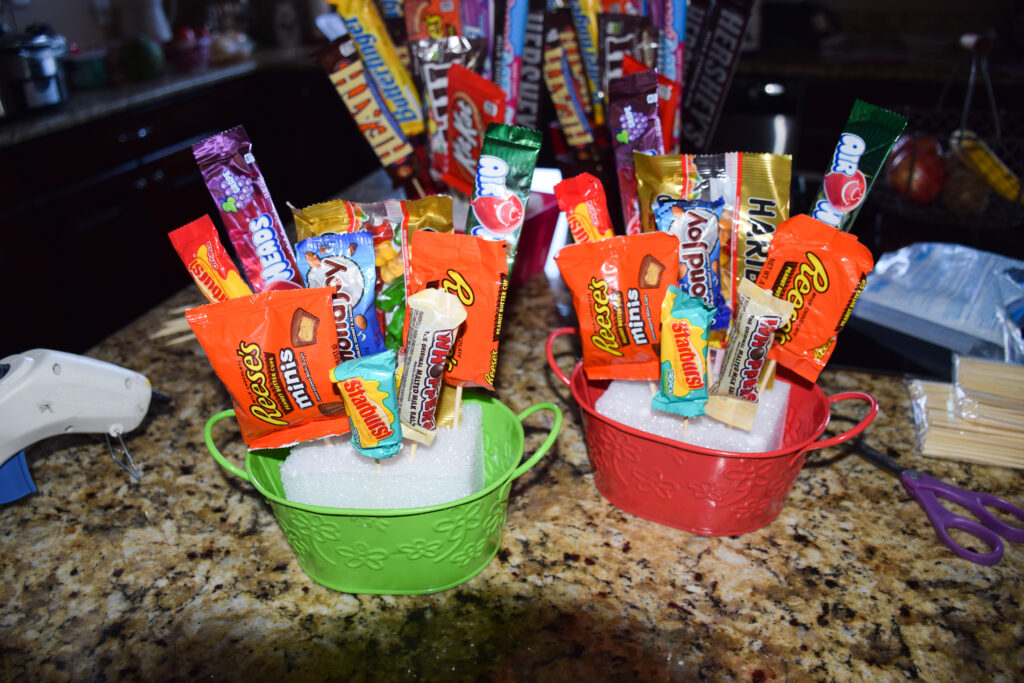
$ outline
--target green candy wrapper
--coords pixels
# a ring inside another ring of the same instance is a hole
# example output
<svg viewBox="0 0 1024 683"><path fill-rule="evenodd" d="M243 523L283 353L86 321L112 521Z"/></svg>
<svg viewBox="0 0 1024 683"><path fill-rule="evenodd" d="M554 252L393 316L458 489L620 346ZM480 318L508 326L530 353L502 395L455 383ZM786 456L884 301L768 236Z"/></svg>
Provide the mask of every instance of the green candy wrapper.
<svg viewBox="0 0 1024 683"><path fill-rule="evenodd" d="M813 217L845 232L849 231L873 183L892 147L907 125L907 118L856 99L843 132L840 137L811 213Z"/></svg>
<svg viewBox="0 0 1024 683"><path fill-rule="evenodd" d="M523 224L534 171L541 146L542 135L540 131L506 124L491 123L487 128L478 162L470 208L465 229L465 233L491 240L507 242L507 259L509 274L511 272Z"/></svg>

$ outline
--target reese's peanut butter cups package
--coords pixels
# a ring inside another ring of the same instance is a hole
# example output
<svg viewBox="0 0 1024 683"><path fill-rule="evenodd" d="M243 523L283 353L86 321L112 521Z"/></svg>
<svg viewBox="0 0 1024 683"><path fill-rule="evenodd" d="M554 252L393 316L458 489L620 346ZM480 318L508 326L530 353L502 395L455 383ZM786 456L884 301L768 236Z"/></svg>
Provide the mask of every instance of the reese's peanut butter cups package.
<svg viewBox="0 0 1024 683"><path fill-rule="evenodd" d="M768 252L768 257L757 279L757 286L770 290L774 296L793 304L792 312L777 333L778 344L771 349L770 357L814 383L834 351L838 334L845 325L874 265L870 251L853 236L806 215L798 214L785 221L776 232Z"/></svg>
<svg viewBox="0 0 1024 683"><path fill-rule="evenodd" d="M204 216L169 233L172 243L197 285L210 302L217 302L237 297L251 295L252 291L243 279L221 243L216 228L208 216Z"/></svg>
<svg viewBox="0 0 1024 683"><path fill-rule="evenodd" d="M614 231L607 206L607 199L599 179L588 173L584 173L561 181L553 188L559 208L565 213L569 229L576 243L591 242L614 237Z"/></svg>
<svg viewBox="0 0 1024 683"><path fill-rule="evenodd" d="M245 276L255 292L276 289L301 288L302 283L292 249L262 174L257 166L247 134L242 126L237 126L193 145L192 150L207 187L218 209Z"/></svg>
<svg viewBox="0 0 1024 683"><path fill-rule="evenodd" d="M315 438L346 433L349 429L342 401L331 383L330 371L338 364L337 336L334 330L330 288L271 291L198 307L188 311L186 317L218 377L231 395L243 440L251 448L276 448Z"/></svg>
<svg viewBox="0 0 1024 683"><path fill-rule="evenodd" d="M531 193L532 180L540 150L542 135L539 131L511 125L491 123L485 132L483 146L477 165L473 191L465 229L466 233L486 239L504 241L507 245L507 271L511 274L521 232L525 219L525 209Z"/></svg>
<svg viewBox="0 0 1024 683"><path fill-rule="evenodd" d="M595 242L565 246L555 258L562 277L572 294L583 346L583 366L588 379L657 379L660 374L660 356L659 351L661 306L669 285L676 282L679 242L672 234L660 233L620 236Z"/></svg>
<svg viewBox="0 0 1024 683"><path fill-rule="evenodd" d="M907 125L907 118L856 99L835 149L811 214L815 218L843 231L849 231L873 183L892 147Z"/></svg>
<svg viewBox="0 0 1024 683"><path fill-rule="evenodd" d="M413 261L407 286L409 298L424 289L440 289L455 295L466 309L466 321L452 351L445 378L446 383L456 386L474 386L493 390L498 356L498 348L508 287L507 243L463 234L420 231L412 236ZM408 320L405 333L408 340Z"/></svg>

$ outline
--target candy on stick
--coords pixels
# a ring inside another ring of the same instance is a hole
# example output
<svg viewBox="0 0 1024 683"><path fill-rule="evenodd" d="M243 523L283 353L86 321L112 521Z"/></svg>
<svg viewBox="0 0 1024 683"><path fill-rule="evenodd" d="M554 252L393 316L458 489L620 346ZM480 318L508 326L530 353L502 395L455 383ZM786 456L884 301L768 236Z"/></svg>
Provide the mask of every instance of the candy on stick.
<svg viewBox="0 0 1024 683"><path fill-rule="evenodd" d="M599 68L602 90L607 93L610 80L629 74L623 71L624 60L627 56L644 64L640 71L654 68L656 64L658 41L655 29L649 17L624 14L601 13L597 16L599 47Z"/></svg>
<svg viewBox="0 0 1024 683"><path fill-rule="evenodd" d="M498 354L498 347L509 280L506 242L488 240L465 234L420 231L413 234L411 242L413 256L407 287L409 297L424 289L440 289L455 295L466 309L466 322L456 341L444 380L452 386L474 386L493 390Z"/></svg>
<svg viewBox="0 0 1024 683"><path fill-rule="evenodd" d="M408 70L410 66L410 57L407 45L409 39L406 26L404 7L404 0L380 0L379 5L383 21L401 62Z"/></svg>
<svg viewBox="0 0 1024 683"><path fill-rule="evenodd" d="M486 78L491 78L493 71L492 53L494 36L491 28L492 0L460 0L460 16L462 28L462 35L470 39L482 39L485 44L483 63L480 72Z"/></svg>
<svg viewBox="0 0 1024 683"><path fill-rule="evenodd" d="M351 442L358 452L369 457L380 459L395 456L402 448L402 429L398 417L395 378L395 354L389 350L378 354L350 360L339 365L330 371L330 376L341 394L351 426Z"/></svg>
<svg viewBox="0 0 1024 683"><path fill-rule="evenodd" d="M708 334L713 310L700 300L685 294L679 287L672 285L668 289L662 305L660 358L661 370L659 390L652 399L652 408L686 417L694 417L704 414L704 406L708 399Z"/></svg>
<svg viewBox="0 0 1024 683"><path fill-rule="evenodd" d="M449 356L454 349L461 325L466 319L466 309L455 294L440 289L424 289L409 297L409 331L405 346L405 360L398 395L399 414L406 439L434 433L437 427L435 416L444 385L443 378Z"/></svg>
<svg viewBox="0 0 1024 683"><path fill-rule="evenodd" d="M712 330L725 330L729 324L729 309L722 294L719 274L720 264L720 251L719 228L724 202L721 198L712 202L701 200L661 200L653 207L659 230L674 235L679 241L679 286L682 292L703 302L713 313L708 328Z"/></svg>
<svg viewBox="0 0 1024 683"><path fill-rule="evenodd" d="M415 176L419 167L413 148L398 122L391 113L376 86L369 78L352 38L347 34L336 39L313 54L314 60L327 74L360 131L394 181L400 183Z"/></svg>
<svg viewBox="0 0 1024 683"><path fill-rule="evenodd" d="M626 234L638 234L641 230L636 178L633 154L661 154L663 147L661 124L658 113L657 76L653 69L635 74L610 80L608 94L608 125L613 137L614 153L625 228Z"/></svg>
<svg viewBox="0 0 1024 683"><path fill-rule="evenodd" d="M207 187L223 219L228 235L246 277L255 293L270 289L302 288L302 284L292 248L252 151L252 145L243 127L237 126L193 145L192 150Z"/></svg>
<svg viewBox="0 0 1024 683"><path fill-rule="evenodd" d="M720 375L713 386L705 409L707 414L722 422L747 431L751 429L756 413L761 379L776 330L788 319L793 309L793 303L777 298L744 277L739 286L739 302L729 329L728 341Z"/></svg>
<svg viewBox="0 0 1024 683"><path fill-rule="evenodd" d="M465 228L466 233L486 239L504 241L507 245L508 273L512 272L517 247L525 217L525 208L530 196L533 175L539 154L542 136L539 131L516 126L491 123L485 132L483 145L477 166L474 186Z"/></svg>
<svg viewBox="0 0 1024 683"><path fill-rule="evenodd" d="M600 0L569 0L569 5L575 25L577 37L586 75L586 85L593 108L593 117L596 124L604 123L603 107L604 95L601 85L598 50L597 15L601 10Z"/></svg>
<svg viewBox="0 0 1024 683"><path fill-rule="evenodd" d="M500 87L461 65L455 64L450 67L448 78L448 115L447 132L448 160L442 179L449 186L467 196L472 195L478 160L482 153L485 132L490 124L503 122L505 118L506 95Z"/></svg>
<svg viewBox="0 0 1024 683"><path fill-rule="evenodd" d="M907 118L856 99L844 129L840 136L811 213L813 217L843 231L849 231L877 175L881 169L893 145L907 125Z"/></svg>
<svg viewBox="0 0 1024 683"><path fill-rule="evenodd" d="M404 10L407 38L410 42L426 38L435 39L450 37L462 35L461 23L460 0L406 0Z"/></svg>
<svg viewBox="0 0 1024 683"><path fill-rule="evenodd" d="M542 90L544 86L542 67L543 61L545 0L529 0L523 48L521 76L519 84L519 93L516 104L515 122L519 125L535 129L541 129Z"/></svg>
<svg viewBox="0 0 1024 683"><path fill-rule="evenodd" d="M660 36L657 65L659 73L663 74L669 79L679 83L683 83L684 63L684 55L686 42L687 10L687 0L661 0L659 13L655 7L654 25L658 27Z"/></svg>
<svg viewBox="0 0 1024 683"><path fill-rule="evenodd" d="M349 233L327 233L300 240L296 246L301 258L300 271L308 287L330 287L332 291L332 312L337 335L340 361L344 362L353 358L377 354L385 349L383 336L374 306L376 278L376 270L372 237L367 230Z"/></svg>
<svg viewBox="0 0 1024 683"><path fill-rule="evenodd" d="M665 232L625 236L563 247L555 259L564 281L571 291L583 345L583 367L588 379L656 379L660 372L660 358L657 348L661 331L660 323L661 307L668 286L676 281L679 241Z"/></svg>
<svg viewBox="0 0 1024 683"><path fill-rule="evenodd" d="M735 309L739 280L744 277L754 282L765 261L771 241L779 225L789 218L789 195L792 159L789 155L744 153L741 155L742 171L730 230L724 230L722 238L721 279L723 293L731 308Z"/></svg>
<svg viewBox="0 0 1024 683"><path fill-rule="evenodd" d="M187 311L186 318L219 378L231 395L243 440L251 448L276 448L315 438L346 433L349 428L343 404L330 383L330 371L338 362L337 338L332 327L331 289L320 288L265 292L198 307Z"/></svg>
<svg viewBox="0 0 1024 683"><path fill-rule="evenodd" d="M237 297L251 295L252 291L243 279L221 243L216 228L209 217L205 215L169 233L173 245L196 283L210 302L218 302Z"/></svg>
<svg viewBox="0 0 1024 683"><path fill-rule="evenodd" d="M573 41L567 39L566 34L572 34L571 18L565 10L557 10L546 14L542 71L560 126L560 132L569 146L579 149L584 149L594 144L594 134L588 119L589 95L584 84L576 82L569 58Z"/></svg>
<svg viewBox="0 0 1024 683"><path fill-rule="evenodd" d="M386 106L407 138L424 132L425 127L419 98L410 75L399 59L397 52L375 3L364 0L330 0L345 23L348 33L356 44L359 54Z"/></svg>
<svg viewBox="0 0 1024 683"><path fill-rule="evenodd" d="M681 146L685 151L696 152L705 151L710 143L724 105L739 58L744 33L753 8L753 0L718 0L711 8L706 19L707 27L700 45L691 51L695 62L691 80L683 83L684 97L681 121ZM671 79L673 74L666 73Z"/></svg>
<svg viewBox="0 0 1024 683"><path fill-rule="evenodd" d="M726 154L674 155L651 155L634 154L642 231L657 231L652 208L658 199L699 199L708 201L723 200L722 229L728 231L731 224L737 191L737 184L744 154L735 152Z"/></svg>
<svg viewBox="0 0 1024 683"><path fill-rule="evenodd" d="M554 193L560 209L565 213L570 232L576 243L591 242L614 237L614 232L603 187L596 177L588 173L584 173L577 176L563 180L554 186Z"/></svg>
<svg viewBox="0 0 1024 683"><path fill-rule="evenodd" d="M798 214L785 221L776 232L768 251L767 259L757 278L757 286L769 289L775 296L791 303L794 308L778 331L778 344L772 347L770 357L810 381L815 381L834 351L838 333L845 325L874 265L870 251L853 236L803 214Z"/></svg>

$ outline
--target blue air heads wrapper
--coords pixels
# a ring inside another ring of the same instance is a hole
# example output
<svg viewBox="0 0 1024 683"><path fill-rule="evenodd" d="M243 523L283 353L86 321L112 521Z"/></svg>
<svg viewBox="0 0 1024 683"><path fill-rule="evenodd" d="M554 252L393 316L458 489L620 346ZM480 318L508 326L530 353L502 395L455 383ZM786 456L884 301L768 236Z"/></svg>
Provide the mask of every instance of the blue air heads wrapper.
<svg viewBox="0 0 1024 683"><path fill-rule="evenodd" d="M341 361L379 353L386 348L374 305L376 277L375 256L372 236L367 230L349 233L325 233L301 240L296 246L299 269L307 288L330 287L334 290L332 304Z"/></svg>
<svg viewBox="0 0 1024 683"><path fill-rule="evenodd" d="M729 327L729 310L722 293L719 269L720 244L719 227L724 201L720 198L714 201L698 200L658 200L652 206L658 230L676 236L680 241L679 260L679 285L683 292L701 300L708 306L716 309L710 330L723 330Z"/></svg>

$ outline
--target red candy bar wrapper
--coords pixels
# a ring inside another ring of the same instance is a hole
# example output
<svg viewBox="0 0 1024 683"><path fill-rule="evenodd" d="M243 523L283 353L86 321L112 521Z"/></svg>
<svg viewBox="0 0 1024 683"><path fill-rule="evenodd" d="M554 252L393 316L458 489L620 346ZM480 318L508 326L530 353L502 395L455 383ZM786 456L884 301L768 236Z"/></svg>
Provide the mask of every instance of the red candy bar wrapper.
<svg viewBox="0 0 1024 683"><path fill-rule="evenodd" d="M676 123L681 90L680 84L659 73L657 77L658 107L658 114L661 125L663 144L663 153L667 154L677 149L679 143ZM624 76L644 71L649 68L643 63L627 54L622 59L622 72Z"/></svg>
<svg viewBox="0 0 1024 683"><path fill-rule="evenodd" d="M447 134L449 161L441 180L454 189L468 196L472 195L478 159L482 152L484 134L489 124L503 122L505 118L505 105L506 95L501 88L465 67L455 64L448 71L448 127Z"/></svg>
<svg viewBox="0 0 1024 683"><path fill-rule="evenodd" d="M409 43L416 74L419 80L427 112L427 128L429 139L430 167L432 177L439 181L447 170L449 162L448 132L449 128L449 72L453 64L460 64L474 71L478 70L483 57L484 41L454 36L440 39L422 39Z"/></svg>
<svg viewBox="0 0 1024 683"><path fill-rule="evenodd" d="M218 377L231 395L243 440L251 448L276 448L311 439L347 433L349 426L342 401L331 382L330 372L338 363L338 345L333 323L330 288L265 292L187 310L186 317Z"/></svg>
<svg viewBox="0 0 1024 683"><path fill-rule="evenodd" d="M686 151L701 152L707 149L716 127L738 63L743 36L753 8L753 0L720 0L712 6L707 18L707 26L702 42L691 51L695 61L692 79L684 83L684 99L682 111L681 146Z"/></svg>
<svg viewBox="0 0 1024 683"><path fill-rule="evenodd" d="M237 297L251 295L252 291L243 279L221 243L216 228L208 216L204 216L169 233L173 245L196 283L210 302L218 302Z"/></svg>
<svg viewBox="0 0 1024 683"><path fill-rule="evenodd" d="M661 307L669 285L676 282L679 242L672 234L660 233L620 236L605 240L563 247L556 257L556 263L566 284L572 293L583 346L583 367L588 379L658 379L660 375L660 356L659 352Z"/></svg>
<svg viewBox="0 0 1024 683"><path fill-rule="evenodd" d="M834 351L838 334L845 325L874 265L870 251L852 235L806 215L798 214L784 222L777 230L769 248L767 259L757 278L757 286L771 290L774 296L793 303L792 316L780 327L777 337L779 343L771 349L769 356L814 383Z"/></svg>
<svg viewBox="0 0 1024 683"><path fill-rule="evenodd" d="M572 34L572 17L565 9L547 13L545 20L545 39L542 71L560 126L560 131L569 146L579 148L594 144L594 135L587 116L590 110L589 93L584 83L579 83L570 60L575 42L567 39L567 35Z"/></svg>
<svg viewBox="0 0 1024 683"><path fill-rule="evenodd" d="M608 126L613 136L614 153L625 228L626 234L640 234L641 228L636 177L633 159L634 152L641 154L659 154L663 148L661 124L658 113L657 76L653 69L639 73L614 79L609 82Z"/></svg>
<svg viewBox="0 0 1024 683"><path fill-rule="evenodd" d="M286 289L303 287L292 248L270 196L269 190L252 154L252 146L243 127L238 126L193 145L192 150L207 187L222 217L230 240L244 272L253 290L259 292L271 289Z"/></svg>
<svg viewBox="0 0 1024 683"><path fill-rule="evenodd" d="M473 386L493 390L498 357L498 346L509 279L506 258L507 244L503 241L492 241L466 234L419 231L412 235L413 260L407 287L409 299L424 289L440 289L455 295L465 308L466 319L451 354L445 376L445 382L453 386ZM407 313L405 337L408 341L409 317Z"/></svg>
<svg viewBox="0 0 1024 683"><path fill-rule="evenodd" d="M404 9L405 15L407 38L411 41L429 38L436 39L461 35L460 0L406 0Z"/></svg>
<svg viewBox="0 0 1024 683"><path fill-rule="evenodd" d="M415 175L419 169L414 150L367 73L353 40L347 33L314 53L313 59L327 74L356 125L396 184Z"/></svg>
<svg viewBox="0 0 1024 683"><path fill-rule="evenodd" d="M588 173L584 173L562 181L555 185L554 193L560 209L565 213L570 231L576 243L592 242L614 237L614 232L603 187L596 177Z"/></svg>

